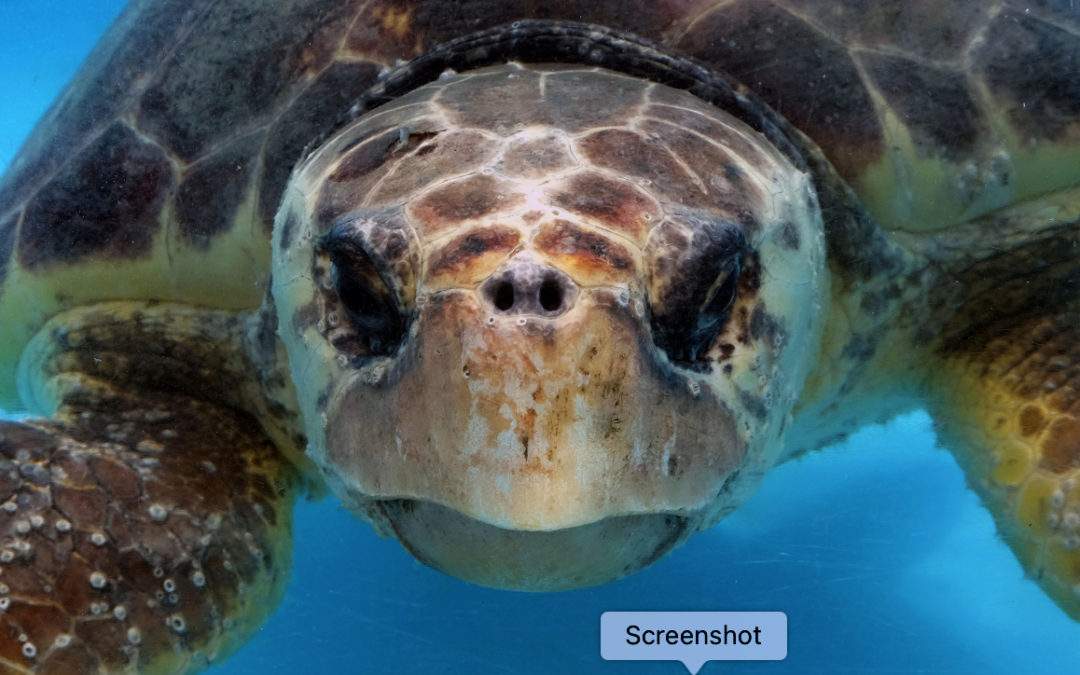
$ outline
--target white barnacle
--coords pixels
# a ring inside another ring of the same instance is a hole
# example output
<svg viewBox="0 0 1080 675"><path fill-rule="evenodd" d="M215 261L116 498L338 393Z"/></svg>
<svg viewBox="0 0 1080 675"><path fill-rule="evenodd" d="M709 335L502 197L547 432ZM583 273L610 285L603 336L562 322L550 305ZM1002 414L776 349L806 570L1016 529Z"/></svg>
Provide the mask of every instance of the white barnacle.
<svg viewBox="0 0 1080 675"><path fill-rule="evenodd" d="M206 583L206 579L204 573L197 570L191 574L191 580L193 585L198 588L203 588Z"/></svg>
<svg viewBox="0 0 1080 675"><path fill-rule="evenodd" d="M131 644L136 645L141 643L141 631L136 627L130 627L127 631L126 638L127 636L127 641Z"/></svg>
<svg viewBox="0 0 1080 675"><path fill-rule="evenodd" d="M27 534L30 530L30 523L24 520L20 520L15 522L15 530L20 534Z"/></svg>
<svg viewBox="0 0 1080 675"><path fill-rule="evenodd" d="M13 561L15 557L15 552L10 549L3 549L0 553L0 562L7 563Z"/></svg>
<svg viewBox="0 0 1080 675"><path fill-rule="evenodd" d="M39 514L32 514L29 519L30 525L33 529L37 529L41 528L44 524L45 520L43 516Z"/></svg>
<svg viewBox="0 0 1080 675"><path fill-rule="evenodd" d="M99 532L95 532L90 535L90 540L93 544L97 546L102 546L106 544L107 538L103 533Z"/></svg>
<svg viewBox="0 0 1080 675"><path fill-rule="evenodd" d="M161 566L153 568L152 573L155 578L162 578L164 575L164 570Z"/></svg>
<svg viewBox="0 0 1080 675"><path fill-rule="evenodd" d="M0 595L5 595L9 593L10 589L8 585L4 583L0 583Z"/></svg>
<svg viewBox="0 0 1080 675"><path fill-rule="evenodd" d="M36 647L33 643L29 642L25 642L22 647L22 654L28 659L33 659L37 655L37 651Z"/></svg>
<svg viewBox="0 0 1080 675"><path fill-rule="evenodd" d="M16 502L12 501L6 501L2 506L3 510L8 513L13 513L18 509Z"/></svg>
<svg viewBox="0 0 1080 675"><path fill-rule="evenodd" d="M69 532L72 528L71 522L65 519L58 519L55 524L55 529L59 532Z"/></svg>
<svg viewBox="0 0 1080 675"><path fill-rule="evenodd" d="M1050 504L1053 509L1060 509L1064 504L1065 499L1065 495L1063 491L1059 488L1052 493L1050 497Z"/></svg>
<svg viewBox="0 0 1080 675"><path fill-rule="evenodd" d="M168 516L168 511L161 503L153 503L148 508L148 513L154 522L164 522Z"/></svg>
<svg viewBox="0 0 1080 675"><path fill-rule="evenodd" d="M166 620L167 625L173 630L178 633L183 633L186 629L186 622L184 618L181 614L177 613L169 616Z"/></svg>
<svg viewBox="0 0 1080 675"><path fill-rule="evenodd" d="M105 574L99 571L94 571L89 577L90 586L96 589L101 589L105 587L107 580Z"/></svg>
<svg viewBox="0 0 1080 675"><path fill-rule="evenodd" d="M55 637L54 642L54 647L62 649L68 647L71 643L72 639L71 635L64 633L60 633Z"/></svg>
<svg viewBox="0 0 1080 675"><path fill-rule="evenodd" d="M9 608L11 603L11 598L4 596L6 597L0 597L0 612L5 611Z"/></svg>
<svg viewBox="0 0 1080 675"><path fill-rule="evenodd" d="M1073 531L1080 529L1080 513L1074 511L1070 511L1065 513L1062 519L1062 523L1065 529Z"/></svg>
<svg viewBox="0 0 1080 675"><path fill-rule="evenodd" d="M127 611L126 606L122 605L118 605L113 608L112 613L115 619L122 621L127 617Z"/></svg>
<svg viewBox="0 0 1080 675"><path fill-rule="evenodd" d="M170 578L166 578L163 583L163 589L168 593L173 593L176 589L176 584L174 580Z"/></svg>
<svg viewBox="0 0 1080 675"><path fill-rule="evenodd" d="M101 602L93 602L90 606L90 610L91 614L95 616L99 616L105 613L108 609L107 603Z"/></svg>

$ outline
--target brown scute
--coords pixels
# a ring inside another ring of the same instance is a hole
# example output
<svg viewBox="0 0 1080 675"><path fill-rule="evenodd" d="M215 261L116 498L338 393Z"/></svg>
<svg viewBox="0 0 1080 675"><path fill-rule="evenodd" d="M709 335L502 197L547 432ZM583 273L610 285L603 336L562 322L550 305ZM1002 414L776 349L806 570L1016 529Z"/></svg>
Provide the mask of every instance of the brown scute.
<svg viewBox="0 0 1080 675"><path fill-rule="evenodd" d="M559 219L543 225L533 241L534 246L543 253L553 257L565 259L574 269L570 270L571 276L579 276L579 281L586 281L594 275L602 275L606 272L627 272L633 270L634 260L627 248L602 234L584 229L565 220Z"/></svg>
<svg viewBox="0 0 1080 675"><path fill-rule="evenodd" d="M286 0L275 4L275 11L268 11L259 3L228 2L211 4L195 27L183 38L140 100L139 125L184 159L194 160L223 135L265 122L266 113L274 111L303 77L316 73L330 60L332 50L351 18L349 3L329 3L312 0Z"/></svg>
<svg viewBox="0 0 1080 675"><path fill-rule="evenodd" d="M182 396L151 393L141 397L101 391L69 397L57 421L24 423L0 422L0 462L4 467L0 498L16 508L0 512L0 548L13 558L0 573L9 603L0 615L0 659L41 672L73 672L175 670L206 665L205 659L233 646L251 632L277 599L288 561L278 554L289 535L289 511L300 486L296 473L247 416ZM37 650L33 657L26 657L19 633Z"/></svg>
<svg viewBox="0 0 1080 675"><path fill-rule="evenodd" d="M262 134L255 134L240 139L191 167L183 178L176 195L175 208L176 223L179 236L185 243L201 249L206 249L216 235L226 232L232 225L235 214L249 187L252 172L262 140Z"/></svg>
<svg viewBox="0 0 1080 675"><path fill-rule="evenodd" d="M616 126L627 125L645 99L645 92L650 83L644 80L616 75L608 72L572 71L551 72L545 76L544 103L550 110L551 119L555 126L572 133L580 132L600 126Z"/></svg>
<svg viewBox="0 0 1080 675"><path fill-rule="evenodd" d="M546 136L539 138L516 139L511 142L498 164L498 171L510 177L536 179L571 166L574 162L563 140L556 136Z"/></svg>
<svg viewBox="0 0 1080 675"><path fill-rule="evenodd" d="M665 146L658 142L649 142L640 134L625 129L604 129L588 135L579 142L580 149L590 160L600 166L650 181L650 192L668 201L689 206L702 206L707 204L706 193L694 183L692 178Z"/></svg>
<svg viewBox="0 0 1080 675"><path fill-rule="evenodd" d="M331 129L355 101L376 79L380 67L376 63L351 62L332 64L309 85L280 117L268 132L260 191L260 215L265 231L270 231L287 181L294 165L307 145Z"/></svg>
<svg viewBox="0 0 1080 675"><path fill-rule="evenodd" d="M1070 417L1059 417L1052 422L1042 445L1041 468L1057 473L1064 473L1080 467L1080 420Z"/></svg>
<svg viewBox="0 0 1080 675"><path fill-rule="evenodd" d="M117 258L129 258L147 254L160 224L158 218L162 202L174 185L171 165L160 148L142 140L124 125L117 123L112 126L37 194L27 207L18 244L19 261L28 269L64 262L71 262L95 255Z"/></svg>
<svg viewBox="0 0 1080 675"><path fill-rule="evenodd" d="M728 151L753 163L776 160L780 153L768 154L758 145L752 144L743 133L753 137L756 132L745 126L741 134L731 127L739 124L733 119L726 120L731 126L726 125L714 118L715 112L709 109L701 110L702 102L686 92L669 88L655 88L649 97L653 102L645 111L646 116L673 124L704 137L702 141L710 140L720 145ZM686 96L695 100L687 101Z"/></svg>
<svg viewBox="0 0 1080 675"><path fill-rule="evenodd" d="M767 201L766 196L756 181L746 179L736 163L736 158L726 150L670 123L647 120L639 126L642 130L663 141L668 150L690 168L696 178L694 187L703 187L708 200L702 200L702 204L722 211L725 217L741 222L748 231L756 229L758 224L755 214L748 208L748 204L761 204Z"/></svg>
<svg viewBox="0 0 1080 675"><path fill-rule="evenodd" d="M163 0L153 3L131 3L94 49L73 79L72 83L54 103L39 123L0 184L0 203L7 207L29 196L29 191L71 158L71 149L82 146L88 138L109 124L134 101L132 97L139 93L138 81L155 71L171 45L188 30L201 11L201 7L190 0Z"/></svg>
<svg viewBox="0 0 1080 675"><path fill-rule="evenodd" d="M413 152L396 159L391 172L369 196L372 203L397 203L407 199L421 189L442 178L465 173L478 168L493 156L496 150L496 142L475 131L462 130L442 132L427 141ZM433 128L431 124L410 124L414 131L409 135L410 139L424 129Z"/></svg>
<svg viewBox="0 0 1080 675"><path fill-rule="evenodd" d="M652 224L658 221L661 213L659 207L647 194L628 182L609 177L597 172L578 173L558 188L552 198L553 203L574 213L595 219L607 227L627 234L632 238L639 241L643 240Z"/></svg>
<svg viewBox="0 0 1080 675"><path fill-rule="evenodd" d="M834 39L844 43L894 52L899 51L915 56L944 61L961 57L972 36L982 26L992 3L956 0L779 0L778 4L786 7L793 13L806 17L825 30Z"/></svg>
<svg viewBox="0 0 1080 675"><path fill-rule="evenodd" d="M1028 405L1022 409L1019 417L1020 431L1022 436L1031 437L1039 433L1045 425L1045 417L1037 406Z"/></svg>
<svg viewBox="0 0 1080 675"><path fill-rule="evenodd" d="M891 108L910 131L921 153L925 155L943 155L949 158L962 158L971 154L981 134L986 132L986 124L970 91L964 74L936 68L901 57L866 52L861 58L876 86Z"/></svg>
<svg viewBox="0 0 1080 675"><path fill-rule="evenodd" d="M987 33L985 41L975 55L976 68L985 74L985 79L996 102L1007 110L1011 120L1027 137L1056 139L1065 134L1077 134L1077 121L1080 113L1080 38L1061 29L1020 12L1004 11L996 17Z"/></svg>
<svg viewBox="0 0 1080 675"><path fill-rule="evenodd" d="M503 226L492 226L464 233L444 245L432 256L428 270L429 276L452 275L459 274L468 269L477 258L493 254L509 254L519 243L521 236L518 230Z"/></svg>
<svg viewBox="0 0 1080 675"><path fill-rule="evenodd" d="M401 135L398 129L390 129L377 134L367 137L359 144L352 148L334 171L328 176L327 180L332 183L341 183L358 180L366 176L385 163L393 148L399 141Z"/></svg>
<svg viewBox="0 0 1080 675"><path fill-rule="evenodd" d="M479 218L518 206L524 199L523 195L514 191L512 185L493 176L480 174L471 176L445 185L425 194L408 207L412 218L419 223L419 227L426 235L463 222Z"/></svg>
<svg viewBox="0 0 1080 675"><path fill-rule="evenodd" d="M521 69L509 73L497 72L478 73L444 88L438 99L439 106L446 111L447 118L455 125L480 128L504 135L508 135L520 127L532 125L551 125L553 121L553 111L550 107L537 104L541 97L540 75L532 70Z"/></svg>
<svg viewBox="0 0 1080 675"><path fill-rule="evenodd" d="M739 80L757 93L767 103L817 142L842 175L849 178L858 175L864 167L880 158L884 150L882 131L871 100L848 53L842 46L787 12L763 0L722 4L695 23L675 46Z"/></svg>

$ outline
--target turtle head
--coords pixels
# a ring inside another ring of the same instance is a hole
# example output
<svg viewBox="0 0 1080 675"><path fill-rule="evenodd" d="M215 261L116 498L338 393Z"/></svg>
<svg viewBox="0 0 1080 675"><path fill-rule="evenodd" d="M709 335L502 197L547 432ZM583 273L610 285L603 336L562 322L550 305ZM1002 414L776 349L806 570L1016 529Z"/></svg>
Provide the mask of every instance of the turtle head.
<svg viewBox="0 0 1080 675"><path fill-rule="evenodd" d="M340 497L424 561L460 577L505 588L551 589L599 583L641 568L734 507L776 458L782 434L815 352L825 280L821 220L809 181L760 135L735 118L683 91L598 68L509 64L438 79L359 117L315 149L294 173L275 226L274 296L314 459Z"/></svg>

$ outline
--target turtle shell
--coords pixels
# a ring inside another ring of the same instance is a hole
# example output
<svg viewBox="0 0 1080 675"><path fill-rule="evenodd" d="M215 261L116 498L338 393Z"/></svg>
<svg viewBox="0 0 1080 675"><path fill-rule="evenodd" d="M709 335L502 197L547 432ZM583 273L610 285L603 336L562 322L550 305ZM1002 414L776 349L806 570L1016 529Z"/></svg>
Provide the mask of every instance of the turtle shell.
<svg viewBox="0 0 1080 675"><path fill-rule="evenodd" d="M0 406L15 406L15 364L28 338L51 316L72 306L113 299L154 299L236 309L255 307L266 292L274 214L293 166L308 143L326 133L386 68L464 34L529 17L583 21L635 33L674 53L690 56L741 82L816 143L876 219L888 230L938 231L1003 206L1080 183L1080 22L1061 0L970 2L963 0L556 0L473 0L451 3L438 0L287 0L270 4L246 0L135 0L122 15L39 124L0 184Z"/></svg>

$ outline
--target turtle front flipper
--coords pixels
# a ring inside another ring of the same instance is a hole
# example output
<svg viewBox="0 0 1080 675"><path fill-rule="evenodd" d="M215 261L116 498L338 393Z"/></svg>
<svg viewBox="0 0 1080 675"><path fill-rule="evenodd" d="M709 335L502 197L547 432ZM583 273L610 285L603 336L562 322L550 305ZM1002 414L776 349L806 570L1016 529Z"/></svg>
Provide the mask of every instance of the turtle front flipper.
<svg viewBox="0 0 1080 675"><path fill-rule="evenodd" d="M37 347L23 362L38 411L51 419L0 423L0 672L66 673L117 672L179 673L197 670L228 653L245 640L278 603L290 565L291 506L303 487L300 472L272 440L265 423L214 393L230 388L238 402L248 385L238 377L258 369L228 352L245 332L243 317L173 306L126 304L86 308L56 318L38 338Z"/></svg>
<svg viewBox="0 0 1080 675"><path fill-rule="evenodd" d="M986 502L1003 537L1011 546L1029 575L1071 616L1080 620L1080 302L1073 301L1044 316L1030 316L1006 326L998 321L975 341L969 338L950 352L938 381L933 408L942 442L954 450L971 486Z"/></svg>

